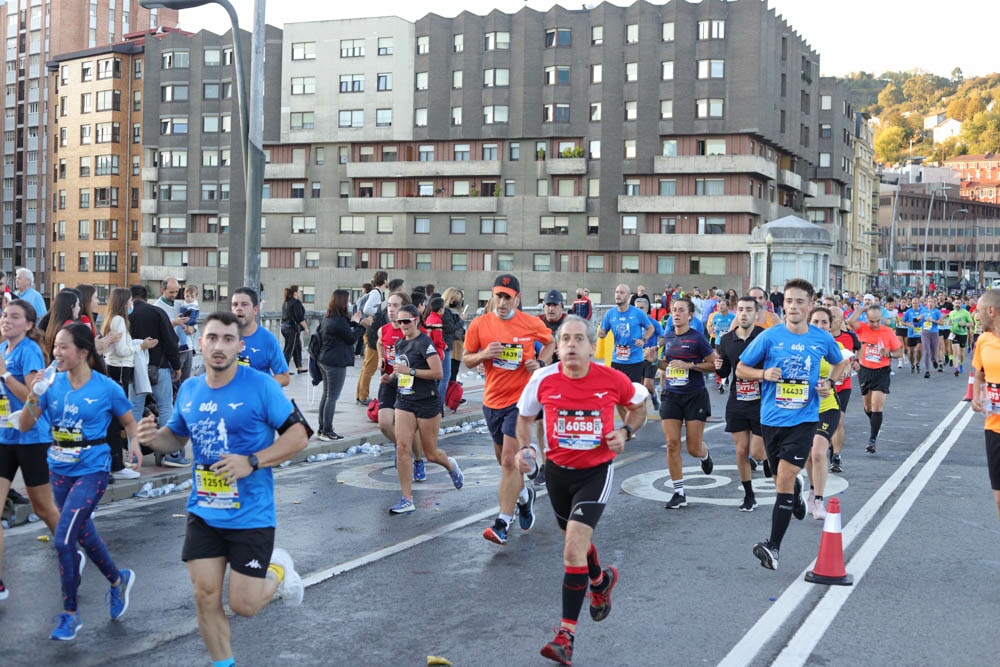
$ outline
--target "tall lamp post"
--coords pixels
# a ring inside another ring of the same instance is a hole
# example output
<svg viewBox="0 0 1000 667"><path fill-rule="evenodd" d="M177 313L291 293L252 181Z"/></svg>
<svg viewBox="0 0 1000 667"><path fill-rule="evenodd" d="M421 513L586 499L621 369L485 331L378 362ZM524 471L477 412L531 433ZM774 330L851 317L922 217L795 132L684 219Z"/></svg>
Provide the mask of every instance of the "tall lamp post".
<svg viewBox="0 0 1000 667"><path fill-rule="evenodd" d="M961 208L952 212L950 217L949 228L949 232L954 229L955 216L960 213L964 215L968 215L969 210L965 208ZM958 274L963 272L965 253L963 251L960 261L957 262L957 268L956 273ZM947 271L949 260L946 259L945 270ZM962 234L963 242L966 236ZM946 290L947 288L947 277L946 279Z"/></svg>
<svg viewBox="0 0 1000 667"><path fill-rule="evenodd" d="M771 257L773 241L773 236L768 232L765 237L766 254L765 259L765 264L764 289L766 294L770 296L771 290Z"/></svg>
<svg viewBox="0 0 1000 667"><path fill-rule="evenodd" d="M245 205L244 238L245 244L243 285L258 290L260 286L261 204L263 187L264 155L262 147L263 137L263 103L261 90L264 75L262 69L264 37L264 18L265 0L255 0L254 13L254 29L252 35L253 53L254 123L251 129L251 118L238 16L234 7L228 0L140 0L139 4L146 9L161 8L176 10L189 9L215 3L224 8L228 14L232 25L235 76L237 84L237 103L240 115L241 144L243 155L243 172L245 187Z"/></svg>
<svg viewBox="0 0 1000 667"><path fill-rule="evenodd" d="M922 261L921 276L922 296L927 296L929 280L928 281L926 273L928 254L929 227L933 208L935 195L939 191L943 192L944 200L944 212L946 215L947 199L947 190L952 189L951 186L943 185L933 189L925 225L924 244Z"/></svg>

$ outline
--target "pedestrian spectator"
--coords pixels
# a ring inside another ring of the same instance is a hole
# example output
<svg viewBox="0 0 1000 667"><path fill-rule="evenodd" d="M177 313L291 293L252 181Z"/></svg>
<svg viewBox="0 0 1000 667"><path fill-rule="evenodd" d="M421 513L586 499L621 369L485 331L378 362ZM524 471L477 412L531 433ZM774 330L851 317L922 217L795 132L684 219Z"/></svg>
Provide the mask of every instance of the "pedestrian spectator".
<svg viewBox="0 0 1000 667"><path fill-rule="evenodd" d="M779 290L778 286L774 286L770 295L770 302L772 307L772 311L780 318L782 314L783 300L783 293Z"/></svg>
<svg viewBox="0 0 1000 667"><path fill-rule="evenodd" d="M52 304L52 310L44 321L45 336L43 349L49 359L51 359L56 335L65 325L75 322L80 322L91 328L91 323L88 317L85 321L81 319L81 302L79 292L74 289L70 288L61 290L54 298Z"/></svg>
<svg viewBox="0 0 1000 667"><path fill-rule="evenodd" d="M730 311L735 313L738 307L739 295L734 289L731 289L726 292L726 297Z"/></svg>
<svg viewBox="0 0 1000 667"><path fill-rule="evenodd" d="M589 321L592 319L593 311L593 305L588 296L587 291L583 288L576 289L576 298L571 307L571 313Z"/></svg>
<svg viewBox="0 0 1000 667"><path fill-rule="evenodd" d="M435 346L441 356L443 369L442 377L439 382L439 395L443 404L449 378L452 357L451 350L454 339L451 320L445 317L445 302L442 296L436 296L429 299L425 321L430 336L435 340L434 334L437 330L440 334L440 347Z"/></svg>
<svg viewBox="0 0 1000 667"><path fill-rule="evenodd" d="M363 333L359 323L363 314L359 311L350 316L349 303L350 294L347 290L337 289L332 294L319 329L321 344L318 362L323 378L323 386L319 409L319 423L318 438L324 441L333 441L343 439L333 428L333 420L336 408L336 403L340 396L346 376L347 367L354 365L354 345L358 336Z"/></svg>
<svg viewBox="0 0 1000 667"><path fill-rule="evenodd" d="M444 319L450 322L452 331L451 354L450 368L445 367L445 372L449 374L449 381L458 381L458 375L464 350L463 344L465 333L465 323L460 310L464 296L461 290L454 287L448 287L442 297L445 303Z"/></svg>
<svg viewBox="0 0 1000 667"><path fill-rule="evenodd" d="M355 304L354 311L363 313L363 309L368 296L374 288L371 282L366 282L362 284L362 294ZM363 356L365 347L365 335L366 329L364 325L360 325L362 329L361 335L359 335L356 343L355 352L356 356Z"/></svg>
<svg viewBox="0 0 1000 667"><path fill-rule="evenodd" d="M719 300L724 298L724 294L719 290L714 290L709 292L708 296L702 303L702 307L698 315L702 321L703 324L707 324L709 318L713 312L715 312Z"/></svg>
<svg viewBox="0 0 1000 667"><path fill-rule="evenodd" d="M383 290L388 280L388 276L387 272L383 270L379 270L374 274L372 282L373 289L368 295L363 310L363 317L372 317L378 309L382 307L384 300Z"/></svg>
<svg viewBox="0 0 1000 667"><path fill-rule="evenodd" d="M367 406L369 402L371 381L378 367L379 360L376 347L380 328L385 321L376 326L376 321L384 319L385 307L385 299L379 290L381 285L385 284L386 272L380 271L375 274L373 281L373 289L366 301L361 322L366 328L366 337L367 345L361 371L356 389L356 402L360 405ZM400 278L389 281L387 289L389 294L401 289L404 281ZM376 317L380 312L383 317Z"/></svg>
<svg viewBox="0 0 1000 667"><path fill-rule="evenodd" d="M643 298L649 301L649 297L646 293L646 289L644 285L638 285L636 289L636 293L631 296L631 301L630 305L635 305L635 301L639 298Z"/></svg>
<svg viewBox="0 0 1000 667"><path fill-rule="evenodd" d="M199 290L196 285L190 284L184 287L184 302L180 307L180 315L187 318L186 330L189 338L189 346L192 351L192 356L199 349L197 337L197 324L200 313L200 306L198 301L199 295Z"/></svg>
<svg viewBox="0 0 1000 667"><path fill-rule="evenodd" d="M193 352L190 347L187 332L187 317L181 315L180 306L177 302L177 297L180 292L180 285L176 278L169 276L160 283L160 297L152 304L166 313L174 330L177 341L178 358L180 363L180 372L171 382L181 383L190 376L193 359Z"/></svg>
<svg viewBox="0 0 1000 667"><path fill-rule="evenodd" d="M284 339L284 347L283 352L286 364L293 360L298 374L307 373L307 371L302 362L302 333L305 332L308 336L308 324L305 319L305 310L301 300L301 293L298 285L292 285L285 288L281 320L281 332Z"/></svg>
<svg viewBox="0 0 1000 667"><path fill-rule="evenodd" d="M704 298L701 293L699 287L694 287L691 294L690 299L694 308L694 313L699 314L701 313L704 302ZM703 320L701 324L704 324Z"/></svg>
<svg viewBox="0 0 1000 667"><path fill-rule="evenodd" d="M16 297L26 301L31 304L35 310L37 318L43 318L48 312L43 298L39 292L34 288L34 276L32 271L23 267L16 270L15 277Z"/></svg>
<svg viewBox="0 0 1000 667"><path fill-rule="evenodd" d="M96 295L96 288L90 284L78 284L75 289L80 293L80 305L81 303L80 318L81 322L89 323L96 340L98 335L97 324L97 310L100 306L99 300ZM99 354L102 351L98 349Z"/></svg>
<svg viewBox="0 0 1000 667"><path fill-rule="evenodd" d="M13 301L13 296L7 282L7 277L4 271L0 271L0 313L12 299Z"/></svg>

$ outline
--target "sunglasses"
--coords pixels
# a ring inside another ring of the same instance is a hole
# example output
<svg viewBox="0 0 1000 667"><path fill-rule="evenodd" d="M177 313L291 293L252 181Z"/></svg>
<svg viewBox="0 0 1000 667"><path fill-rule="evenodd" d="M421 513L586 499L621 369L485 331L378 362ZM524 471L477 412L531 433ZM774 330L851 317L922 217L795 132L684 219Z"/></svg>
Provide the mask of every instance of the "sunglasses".
<svg viewBox="0 0 1000 667"><path fill-rule="evenodd" d="M405 324L409 324L413 322L415 320L412 318L396 318L396 323L401 325Z"/></svg>

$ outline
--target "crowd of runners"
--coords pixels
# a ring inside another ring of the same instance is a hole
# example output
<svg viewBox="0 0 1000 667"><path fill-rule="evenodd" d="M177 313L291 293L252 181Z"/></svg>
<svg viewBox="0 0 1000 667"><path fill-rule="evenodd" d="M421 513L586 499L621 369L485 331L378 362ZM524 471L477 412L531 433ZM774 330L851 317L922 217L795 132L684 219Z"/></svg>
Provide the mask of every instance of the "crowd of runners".
<svg viewBox="0 0 1000 667"><path fill-rule="evenodd" d="M679 511L687 506L681 440L707 476L715 463L702 437L712 410L709 391L727 392L724 420L734 444L743 497L738 511L755 512L754 471L772 478L776 491L769 535L750 549L763 567L774 570L792 517L823 519L829 473L842 474L861 447L845 437L845 415L854 387L859 390L868 422L866 453L874 457L893 376L909 361L912 374L963 373L969 349L975 374L973 409L987 413L986 443L991 479L1000 513L1000 306L1000 292L986 292L978 300L943 296L890 298L818 295L808 281L791 279L777 295L754 286L744 295L714 293L707 299L672 289L657 297L617 285L613 306L597 319L583 289L569 310L557 289L546 293L540 315L523 311L518 277L504 273L493 282L491 302L457 339L447 343L431 314L456 305L454 290L439 304L390 283L376 310L352 318L352 332L365 315L379 374L377 416L380 429L395 445L401 497L387 509L393 514L415 512L411 486L426 479L425 460L443 466L458 491L465 480L458 462L437 447L447 377L456 377L452 361L484 373L483 412L500 469L499 514L482 536L499 547L508 543L515 520L522 533L535 525L535 486L545 484L556 521L564 536L561 619L554 638L540 649L543 657L571 665L578 618L589 594L592 620L607 618L619 572L600 563L593 535L614 487L614 459L647 421L647 400L659 414L673 494L664 508ZM232 296L231 311L207 315L198 329L205 372L183 381L167 404L137 420L127 387L109 376L93 327L70 319L56 329L49 350L39 334L38 314L29 299L6 299L0 317L0 491L5 495L20 469L33 507L55 537L63 602L51 639L72 641L84 624L75 597L88 559L109 582L108 610L111 620L125 616L138 571L116 565L90 517L107 487L113 458L110 430L125 429L121 447L131 466L140 467L143 453L169 457L193 469L182 555L192 582L199 629L214 666L235 665L222 595L228 569L228 605L238 616L254 616L273 598L300 605L305 590L289 552L275 546L274 469L306 446L314 430L282 389L289 377L276 337L256 323L260 305L256 291L243 287ZM594 357L602 340L612 346L609 366ZM345 311L334 297L329 309ZM9 593L0 579L0 601Z"/></svg>

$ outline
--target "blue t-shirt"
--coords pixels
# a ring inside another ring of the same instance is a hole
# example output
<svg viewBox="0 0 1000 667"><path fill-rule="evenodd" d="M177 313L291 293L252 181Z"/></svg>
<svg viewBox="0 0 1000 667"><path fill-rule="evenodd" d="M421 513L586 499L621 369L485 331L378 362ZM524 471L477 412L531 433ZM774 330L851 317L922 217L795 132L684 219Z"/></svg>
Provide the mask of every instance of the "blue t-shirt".
<svg viewBox="0 0 1000 667"><path fill-rule="evenodd" d="M44 414L40 416L34 427L26 433L22 433L14 426L7 427L6 416L23 408L23 403L9 390L2 386L0 381L0 405L3 401L5 396L8 402L6 412L3 405L0 406L0 445L35 444L52 442L49 423ZM43 372L46 366L41 348L31 339L25 338L10 351L8 341L0 342L0 354L2 354L7 369L17 381L24 383L26 376L33 372Z"/></svg>
<svg viewBox="0 0 1000 667"><path fill-rule="evenodd" d="M903 314L903 321L906 325L908 330L907 335L908 338L919 338L921 334L920 330L921 324L918 320L921 315L922 308L917 310L910 308Z"/></svg>
<svg viewBox="0 0 1000 667"><path fill-rule="evenodd" d="M664 340L663 360L667 361L678 360L694 363L699 363L714 352L713 348L702 333L690 328L683 334L672 332L665 335ZM681 369L673 369L669 367L663 370L664 378L664 387L663 394L671 393L688 395L704 390L705 386L703 373L697 370Z"/></svg>
<svg viewBox="0 0 1000 667"><path fill-rule="evenodd" d="M704 324L698 317L692 316L689 324L690 328L695 330L705 335L707 335ZM674 332L674 326L672 317L668 314L663 321L663 326L664 334L667 335Z"/></svg>
<svg viewBox="0 0 1000 667"><path fill-rule="evenodd" d="M922 307L919 315L922 319L918 320L918 326L921 333L938 333L938 326L937 321L942 318L942 314L940 310L936 308L932 310Z"/></svg>
<svg viewBox="0 0 1000 667"><path fill-rule="evenodd" d="M716 333L715 340L713 341L715 345L720 345L722 336L729 331L731 325L735 317L735 313L730 311L726 314L716 313L712 321L713 328Z"/></svg>
<svg viewBox="0 0 1000 667"><path fill-rule="evenodd" d="M284 374L288 372L287 362L284 357L282 348L275 336L259 325L257 329L252 335L243 337L243 347L238 357L238 361L241 365L248 366L262 372L274 375Z"/></svg>
<svg viewBox="0 0 1000 667"><path fill-rule="evenodd" d="M647 348L654 348L658 347L658 340L664 336L664 330L661 324L652 319L650 320L654 330L654 334L646 343L644 347Z"/></svg>
<svg viewBox="0 0 1000 667"><path fill-rule="evenodd" d="M48 451L48 463L50 472L61 475L77 477L98 472L109 472L111 463L110 448L106 441L108 428L113 416L119 417L131 413L132 405L119 384L101 373L94 371L88 381L78 389L72 389L67 372L58 372L52 386L39 399L40 408L46 415L51 426L51 440L55 443ZM78 447L73 443L104 440L104 444Z"/></svg>
<svg viewBox="0 0 1000 667"><path fill-rule="evenodd" d="M600 328L613 334L614 338L614 352L612 358L613 362L623 364L633 364L642 362L644 345L636 345L635 341L644 337L646 327L652 324L652 320L644 313L634 306L630 306L622 313L617 307L606 312Z"/></svg>
<svg viewBox="0 0 1000 667"><path fill-rule="evenodd" d="M167 426L175 435L191 438L193 450L192 491L187 504L188 512L200 517L210 526L227 529L269 528L277 526L273 489L273 472L271 468L262 468L237 481L235 486L236 498L231 492L215 483L216 478L207 468L221 459L224 454L250 455L271 446L275 439L275 431L287 420L293 409L291 402L284 395L280 386L267 375L240 365L233 380L223 387L215 389L209 388L204 375L188 379L180 387L172 416Z"/></svg>
<svg viewBox="0 0 1000 667"><path fill-rule="evenodd" d="M741 354L740 361L749 366L767 369L775 367L781 369L781 378L778 382L762 381L761 423L768 426L785 427L818 421L820 399L815 387L819 379L821 358L834 366L844 360L839 346L830 333L812 325L805 334L793 334L786 326L780 325L764 330Z"/></svg>
<svg viewBox="0 0 1000 667"><path fill-rule="evenodd" d="M28 288L21 293L17 298L24 300L31 304L35 311L39 322L48 312L43 298L39 292L33 288Z"/></svg>
<svg viewBox="0 0 1000 667"><path fill-rule="evenodd" d="M890 313L885 307L881 307L883 323L887 323L890 319ZM868 323L867 312L867 307L861 313L858 318L858 322ZM849 317L850 315L846 316Z"/></svg>

